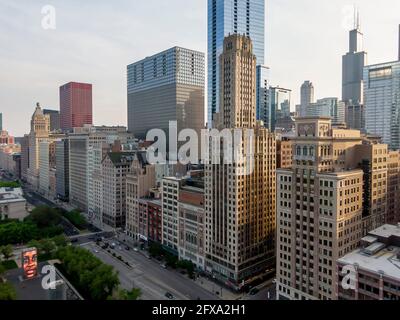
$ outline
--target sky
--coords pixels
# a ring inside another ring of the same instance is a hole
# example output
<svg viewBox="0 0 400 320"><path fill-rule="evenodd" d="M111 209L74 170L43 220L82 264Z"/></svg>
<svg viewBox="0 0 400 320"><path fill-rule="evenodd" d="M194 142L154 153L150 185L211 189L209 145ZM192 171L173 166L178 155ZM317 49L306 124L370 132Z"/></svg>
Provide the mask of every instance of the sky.
<svg viewBox="0 0 400 320"><path fill-rule="evenodd" d="M84 1L76 0L0 0L0 111L3 115L3 127L16 137L29 132L31 116L38 101L45 108L59 109L59 86L70 81L93 83L93 101L94 123L98 125L127 125L126 65L174 46L180 46L207 53L207 0L88 0ZM292 100L292 110L299 101L300 86L305 79L314 82L316 98L341 96L341 56L348 51L348 31L353 25L353 5L359 8L365 48L368 53L368 64L397 60L398 30L400 22L400 0L381 0L378 7L376 0L266 0L266 65L271 68L271 84L293 89ZM55 29L44 29L41 24L45 16L41 8L49 4L55 8Z"/></svg>

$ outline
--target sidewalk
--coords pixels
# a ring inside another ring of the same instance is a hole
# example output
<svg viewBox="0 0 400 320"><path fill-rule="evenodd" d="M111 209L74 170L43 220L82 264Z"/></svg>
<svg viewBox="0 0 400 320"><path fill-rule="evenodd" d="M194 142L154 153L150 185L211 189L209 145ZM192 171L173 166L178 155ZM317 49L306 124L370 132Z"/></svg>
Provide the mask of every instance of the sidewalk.
<svg viewBox="0 0 400 320"><path fill-rule="evenodd" d="M242 298L243 294L233 292L217 283L216 283L205 277L199 277L193 282L195 282L206 290L216 295L222 299L225 300L238 300ZM219 293L218 295L215 293Z"/></svg>

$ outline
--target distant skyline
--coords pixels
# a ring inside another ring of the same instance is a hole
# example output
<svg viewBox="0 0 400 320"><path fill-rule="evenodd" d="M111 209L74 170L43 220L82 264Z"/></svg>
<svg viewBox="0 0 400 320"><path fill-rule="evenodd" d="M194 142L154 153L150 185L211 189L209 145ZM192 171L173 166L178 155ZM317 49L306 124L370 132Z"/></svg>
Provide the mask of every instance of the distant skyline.
<svg viewBox="0 0 400 320"><path fill-rule="evenodd" d="M53 0L50 4L56 8L56 30L44 30L41 26L43 1L0 0L0 41L4 44L0 48L0 98L1 104L0 111L3 115L3 128L16 137L29 132L30 118L34 110L36 102L40 102L43 108L59 109L59 86L71 81L93 83L93 105L94 125L127 125L126 78L126 65L166 49L176 46L207 52L207 0L149 0L145 1L131 0L85 2ZM348 50L348 32L352 26L352 5L359 7L365 49L368 53L368 64L372 64L396 60L398 56L398 37L400 4L399 0L382 0L378 15L375 1L365 0L352 1L278 0L266 0L266 55L265 64L271 68L271 83L292 90L292 110L300 101L300 87L304 80L311 80L315 87L315 99L332 96L341 97L341 58Z"/></svg>

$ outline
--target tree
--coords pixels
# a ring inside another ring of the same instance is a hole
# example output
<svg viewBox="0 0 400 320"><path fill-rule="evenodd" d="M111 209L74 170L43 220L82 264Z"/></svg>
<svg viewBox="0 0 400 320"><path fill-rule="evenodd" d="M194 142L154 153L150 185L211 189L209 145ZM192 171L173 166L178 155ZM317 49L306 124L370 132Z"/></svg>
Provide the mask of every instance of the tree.
<svg viewBox="0 0 400 320"><path fill-rule="evenodd" d="M42 228L53 227L59 224L61 220L61 216L58 212L58 211L53 208L46 206L40 206L35 208L32 212L26 219L29 221L31 221L37 225L40 229Z"/></svg>
<svg viewBox="0 0 400 320"><path fill-rule="evenodd" d="M138 299L142 294L141 289L139 288L132 288L132 290L128 291L124 289L119 291L118 295L118 299L121 300L138 300Z"/></svg>
<svg viewBox="0 0 400 320"><path fill-rule="evenodd" d="M0 249L1 254L3 254L3 255L5 259L5 260L9 260L9 258L11 258L13 254L13 249L12 245L4 245L6 246L2 246Z"/></svg>
<svg viewBox="0 0 400 320"><path fill-rule="evenodd" d="M62 235L58 235L52 238L52 239L54 243L57 248L65 247L67 245L67 241L65 236L61 234Z"/></svg>
<svg viewBox="0 0 400 320"><path fill-rule="evenodd" d="M60 267L68 279L74 286L86 299L93 300L105 300L113 293L114 289L118 287L119 283L119 279L117 274L112 267L103 263L90 252L82 248L70 246L59 249L56 256L61 260L62 264Z"/></svg>
<svg viewBox="0 0 400 320"><path fill-rule="evenodd" d="M163 251L162 246L160 244L156 243L152 243L149 248L149 252L152 257L158 257L162 255Z"/></svg>
<svg viewBox="0 0 400 320"><path fill-rule="evenodd" d="M16 292L14 288L11 284L7 283L2 283L0 280L0 301L9 300L16 300L17 297Z"/></svg>
<svg viewBox="0 0 400 320"><path fill-rule="evenodd" d="M73 210L64 214L65 218L66 218L76 227L81 230L86 228L87 224L87 222L85 218L81 213L81 212L77 210Z"/></svg>
<svg viewBox="0 0 400 320"><path fill-rule="evenodd" d="M47 256L48 255L57 248L56 247L53 241L54 240L48 239L43 239L39 241L40 246L39 247L43 254Z"/></svg>

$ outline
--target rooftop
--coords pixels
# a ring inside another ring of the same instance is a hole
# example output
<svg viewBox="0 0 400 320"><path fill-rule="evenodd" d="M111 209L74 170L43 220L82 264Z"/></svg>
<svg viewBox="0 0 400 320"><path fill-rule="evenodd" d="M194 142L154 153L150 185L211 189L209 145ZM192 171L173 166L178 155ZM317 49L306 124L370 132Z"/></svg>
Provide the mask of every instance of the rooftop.
<svg viewBox="0 0 400 320"><path fill-rule="evenodd" d="M5 203L16 202L25 201L25 199L23 196L23 192L21 188L0 188L0 205L1 203Z"/></svg>
<svg viewBox="0 0 400 320"><path fill-rule="evenodd" d="M354 251L339 259L338 262L342 264L349 265L349 264L358 266L362 270L368 271L373 273L382 274L400 281L400 226L390 225L384 225L370 232L367 237L362 238L362 242L366 247Z"/></svg>

